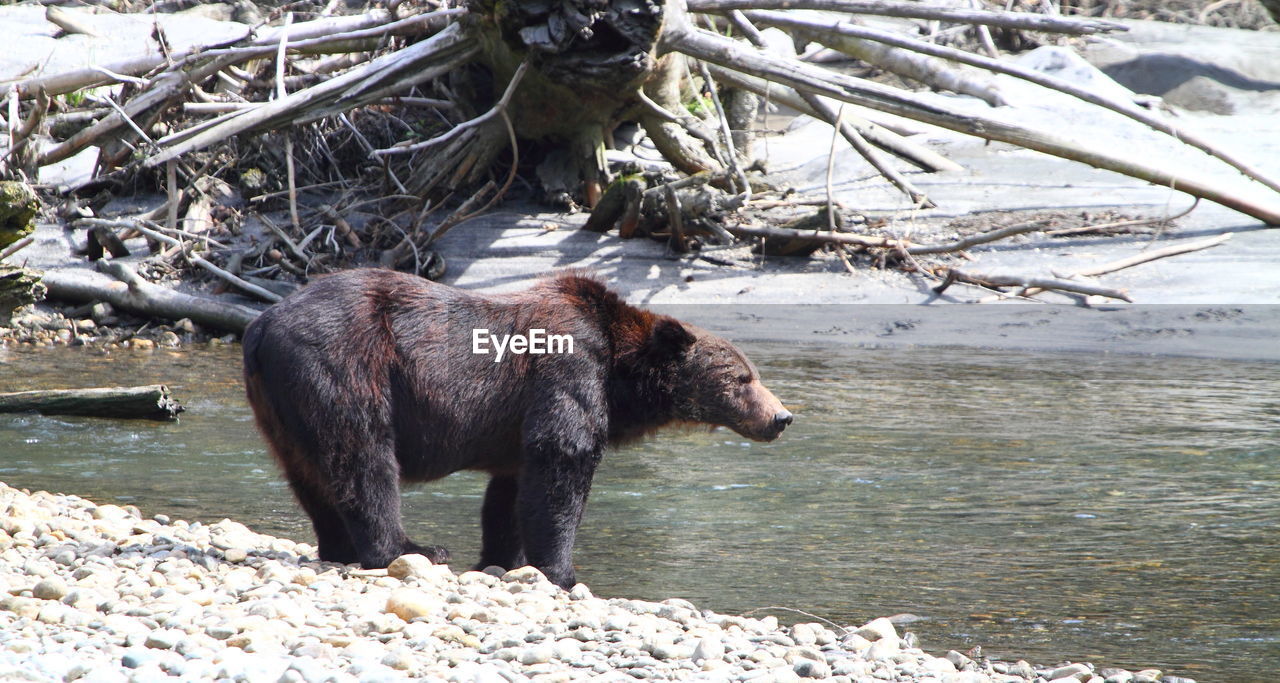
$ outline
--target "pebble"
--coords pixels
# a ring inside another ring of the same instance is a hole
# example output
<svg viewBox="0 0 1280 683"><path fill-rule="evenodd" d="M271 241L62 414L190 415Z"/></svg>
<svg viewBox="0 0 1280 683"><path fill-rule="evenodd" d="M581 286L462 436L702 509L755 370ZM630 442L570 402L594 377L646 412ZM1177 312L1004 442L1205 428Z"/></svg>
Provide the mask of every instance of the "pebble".
<svg viewBox="0 0 1280 683"><path fill-rule="evenodd" d="M419 578L431 577L433 564L427 557L419 554L409 554L397 558L390 563L387 568L387 575L398 579Z"/></svg>
<svg viewBox="0 0 1280 683"><path fill-rule="evenodd" d="M415 618L430 616L439 605L438 601L434 601L425 593L419 590L406 588L397 590L388 597L385 607L385 611L398 616L405 621L410 621Z"/></svg>
<svg viewBox="0 0 1280 683"><path fill-rule="evenodd" d="M898 636L896 629L891 621L886 617L881 617L873 620L855 631L855 634L873 642L883 639L892 639L896 640Z"/></svg>
<svg viewBox="0 0 1280 683"><path fill-rule="evenodd" d="M66 583L58 578L55 577L51 578L47 578L37 583L32 589L32 595L36 598L47 600L59 600L68 594L69 589Z"/></svg>
<svg viewBox="0 0 1280 683"><path fill-rule="evenodd" d="M1051 681L1059 681L1065 679L1073 679L1083 681L1088 680L1092 675L1092 668L1085 664L1078 663L1074 664L1069 664L1055 669L1047 673L1045 677Z"/></svg>
<svg viewBox="0 0 1280 683"><path fill-rule="evenodd" d="M781 626L775 617L756 618L717 614L678 598L659 602L597 597L582 583L562 591L534 567L455 574L417 554L396 559L385 575L310 560L314 547L262 535L230 519L206 526L160 515L147 519L133 506L97 505L73 496L23 492L0 483L0 680L10 671L24 672L25 680L110 682L180 680L263 681L285 683L433 680L473 683L555 682L576 680L853 681L934 681L940 683L1024 683L1062 679L1062 683L1135 683L1162 679L1159 670L1133 672L1074 664L1038 669L1025 662L996 662L951 651L941 658L928 654L884 617L849 630L809 623ZM1165 682L1195 683L1189 679L1162 676Z"/></svg>

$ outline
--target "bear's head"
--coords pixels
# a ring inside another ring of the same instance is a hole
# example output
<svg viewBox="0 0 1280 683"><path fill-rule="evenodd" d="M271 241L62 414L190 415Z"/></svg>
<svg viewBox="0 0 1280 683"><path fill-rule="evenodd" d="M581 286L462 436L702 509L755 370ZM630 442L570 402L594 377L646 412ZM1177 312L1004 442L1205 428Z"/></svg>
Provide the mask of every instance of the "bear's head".
<svg viewBox="0 0 1280 683"><path fill-rule="evenodd" d="M793 420L793 416L762 383L757 368L732 343L709 332L667 317L658 317L651 331L646 355L658 365L675 420L723 426L755 441L773 441Z"/></svg>

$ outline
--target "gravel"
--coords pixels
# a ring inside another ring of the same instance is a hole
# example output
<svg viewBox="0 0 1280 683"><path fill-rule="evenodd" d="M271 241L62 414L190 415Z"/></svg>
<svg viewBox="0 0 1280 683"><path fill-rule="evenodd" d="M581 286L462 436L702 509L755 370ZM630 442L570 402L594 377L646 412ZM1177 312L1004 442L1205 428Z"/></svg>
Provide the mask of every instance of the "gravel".
<svg viewBox="0 0 1280 683"><path fill-rule="evenodd" d="M849 630L816 623L781 626L775 617L752 618L714 613L677 598L660 602L596 597L581 583L569 592L552 585L534 568L456 574L417 555L399 559L391 570L365 570L312 560L313 546L258 534L230 519L209 525L158 516L147 520L134 506L101 505L73 496L18 490L0 483L0 680L113 682L166 680L324 683L430 680L457 682L695 680L773 682L818 680L845 681L1023 682L1090 683L1160 680L1160 671L1099 670L1084 662L1049 667L977 659L952 651L943 656L928 655L884 617Z"/></svg>

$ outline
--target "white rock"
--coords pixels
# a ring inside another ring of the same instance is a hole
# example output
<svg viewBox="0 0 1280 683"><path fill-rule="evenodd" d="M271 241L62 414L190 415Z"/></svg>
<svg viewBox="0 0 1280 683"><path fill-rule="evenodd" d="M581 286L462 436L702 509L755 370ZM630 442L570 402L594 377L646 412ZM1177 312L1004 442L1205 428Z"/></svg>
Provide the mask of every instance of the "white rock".
<svg viewBox="0 0 1280 683"><path fill-rule="evenodd" d="M695 663L704 663L710 660L722 660L725 654L725 647L723 641L717 638L705 637L698 640L691 657Z"/></svg>
<svg viewBox="0 0 1280 683"><path fill-rule="evenodd" d="M897 639L898 635L894 626L888 618L882 617L873 620L855 631L856 634L863 637L872 642L885 638Z"/></svg>
<svg viewBox="0 0 1280 683"><path fill-rule="evenodd" d="M543 645L536 645L524 649L520 653L518 659L520 664L528 666L546 663L552 660L554 656L554 651L551 647Z"/></svg>
<svg viewBox="0 0 1280 683"><path fill-rule="evenodd" d="M821 630L821 627L815 624L801 623L792 627L792 632L791 636L798 645L809 645L816 644L818 639L818 634Z"/></svg>
<svg viewBox="0 0 1280 683"><path fill-rule="evenodd" d="M529 584L549 583L549 581L541 571L534 567L530 566L524 566L506 572L501 576L501 580L508 583Z"/></svg>
<svg viewBox="0 0 1280 683"><path fill-rule="evenodd" d="M407 554L394 559L387 567L388 576L399 579L426 577L431 575L433 564L428 557L419 554Z"/></svg>
<svg viewBox="0 0 1280 683"><path fill-rule="evenodd" d="M409 621L415 618L428 616L439 610L443 610L443 604L437 599L433 599L421 590L404 588L393 591L387 601L384 611L398 616L405 621Z"/></svg>
<svg viewBox="0 0 1280 683"><path fill-rule="evenodd" d="M865 655L868 660L877 661L887 660L900 651L900 645L901 641L895 637L885 637L872 643Z"/></svg>
<svg viewBox="0 0 1280 683"><path fill-rule="evenodd" d="M1048 680L1053 681L1070 678L1083 681L1088 679L1092 674L1092 669L1087 664L1079 663L1075 663L1062 666L1055 669L1045 676Z"/></svg>

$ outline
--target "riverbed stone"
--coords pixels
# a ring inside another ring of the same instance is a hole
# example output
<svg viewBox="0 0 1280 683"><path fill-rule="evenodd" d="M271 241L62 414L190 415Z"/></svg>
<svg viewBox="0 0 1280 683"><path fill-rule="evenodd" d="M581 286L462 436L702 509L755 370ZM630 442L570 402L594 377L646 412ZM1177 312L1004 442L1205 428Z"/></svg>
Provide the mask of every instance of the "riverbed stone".
<svg viewBox="0 0 1280 683"><path fill-rule="evenodd" d="M429 616L442 605L439 600L434 600L420 589L396 589L386 601L385 611L398 616L406 622L416 618Z"/></svg>
<svg viewBox="0 0 1280 683"><path fill-rule="evenodd" d="M387 567L387 575L397 579L420 578L429 578L432 574L433 563L425 556L416 553L403 555L392 561Z"/></svg>
<svg viewBox="0 0 1280 683"><path fill-rule="evenodd" d="M32 593L33 597L45 600L59 600L66 596L69 591L67 583L59 577L50 577L38 582L32 589Z"/></svg>
<svg viewBox="0 0 1280 683"><path fill-rule="evenodd" d="M1045 678L1051 681L1055 681L1069 678L1083 681L1088 679L1092 674L1092 669L1088 665L1081 663L1072 663L1054 669L1045 674Z"/></svg>
<svg viewBox="0 0 1280 683"><path fill-rule="evenodd" d="M951 650L945 655L945 659L952 665L955 670L967 670L975 665L972 659L957 651Z"/></svg>
<svg viewBox="0 0 1280 683"><path fill-rule="evenodd" d="M542 572L535 567L531 566L524 566L505 572L501 577L502 581L508 583L534 585L545 583L549 585L549 581Z"/></svg>
<svg viewBox="0 0 1280 683"><path fill-rule="evenodd" d="M802 678L819 679L825 679L831 677L831 669L825 662L808 659L799 659L792 664L792 672L797 676Z"/></svg>
<svg viewBox="0 0 1280 683"><path fill-rule="evenodd" d="M873 661L879 661L888 660L900 652L901 641L895 637L884 637L871 644L865 654L866 658Z"/></svg>
<svg viewBox="0 0 1280 683"><path fill-rule="evenodd" d="M888 618L882 617L873 620L859 628L855 632L855 634L873 642L883 639L891 639L898 640L898 635L896 629L891 621Z"/></svg>
<svg viewBox="0 0 1280 683"><path fill-rule="evenodd" d="M724 658L726 651L724 643L721 639L714 637L705 637L699 639L696 644L692 653L691 658L695 663L703 664L710 660L720 660Z"/></svg>

